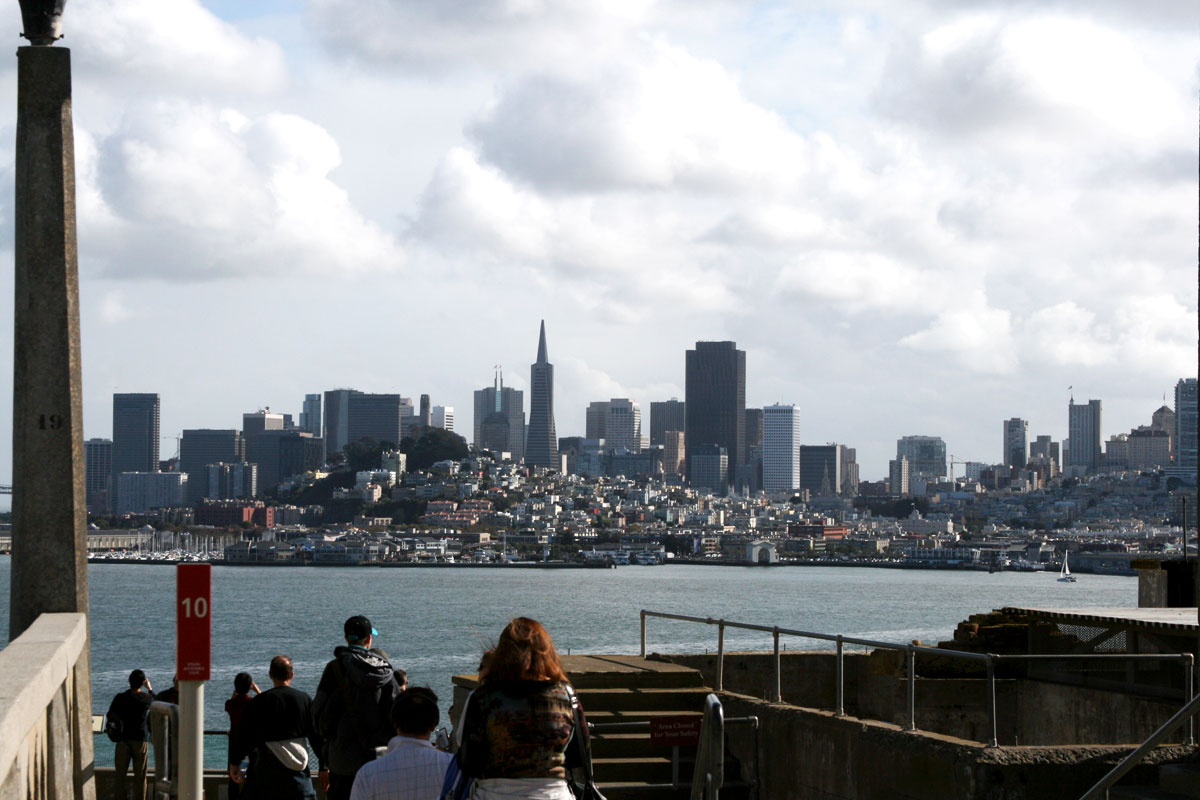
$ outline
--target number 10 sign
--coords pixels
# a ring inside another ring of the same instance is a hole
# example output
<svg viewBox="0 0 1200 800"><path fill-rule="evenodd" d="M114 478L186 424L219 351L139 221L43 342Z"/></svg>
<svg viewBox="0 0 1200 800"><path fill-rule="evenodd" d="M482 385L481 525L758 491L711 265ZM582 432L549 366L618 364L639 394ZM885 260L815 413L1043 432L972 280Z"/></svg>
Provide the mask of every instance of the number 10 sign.
<svg viewBox="0 0 1200 800"><path fill-rule="evenodd" d="M207 564L179 564L177 568L177 676L180 681L205 681L210 679L211 659L211 566Z"/></svg>

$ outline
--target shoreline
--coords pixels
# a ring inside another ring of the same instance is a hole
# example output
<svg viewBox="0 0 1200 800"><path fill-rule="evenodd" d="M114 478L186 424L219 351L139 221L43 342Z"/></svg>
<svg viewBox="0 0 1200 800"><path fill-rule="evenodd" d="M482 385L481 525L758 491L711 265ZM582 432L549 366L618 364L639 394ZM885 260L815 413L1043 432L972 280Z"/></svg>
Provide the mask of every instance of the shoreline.
<svg viewBox="0 0 1200 800"><path fill-rule="evenodd" d="M616 569L616 565L600 565L570 562L451 563L439 562L368 562L360 564L319 562L226 561L221 559L209 561L192 561L173 559L131 559L88 556L88 564L125 564L145 566L169 566L184 563L208 563L214 566L233 567L309 568L442 569L569 569L599 570ZM984 575L992 574L988 569L975 566L955 565L911 564L896 562L822 561L810 560L765 564L731 562L712 560L668 560L657 566L695 566L741 568L770 568L841 567L857 568L973 572ZM1109 575L1119 577L1137 577L1136 571L1094 571L1072 570L1080 574ZM994 573L1009 572L1057 574L1051 570L999 569ZM652 565L621 565L635 568Z"/></svg>

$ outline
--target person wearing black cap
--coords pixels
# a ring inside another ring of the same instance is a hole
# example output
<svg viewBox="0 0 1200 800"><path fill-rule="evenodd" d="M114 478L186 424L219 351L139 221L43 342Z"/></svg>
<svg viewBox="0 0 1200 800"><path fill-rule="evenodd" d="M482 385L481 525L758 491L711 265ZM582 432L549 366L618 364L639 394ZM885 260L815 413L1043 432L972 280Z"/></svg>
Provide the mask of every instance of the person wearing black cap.
<svg viewBox="0 0 1200 800"><path fill-rule="evenodd" d="M385 747L393 735L390 710L402 690L395 671L385 655L371 647L379 634L367 617L357 614L346 620L343 631L347 645L334 648L334 658L325 667L314 698L312 709L318 731L325 740L325 750L320 760L328 773L322 772L327 800L348 800L356 773L363 764L374 759L378 748Z"/></svg>

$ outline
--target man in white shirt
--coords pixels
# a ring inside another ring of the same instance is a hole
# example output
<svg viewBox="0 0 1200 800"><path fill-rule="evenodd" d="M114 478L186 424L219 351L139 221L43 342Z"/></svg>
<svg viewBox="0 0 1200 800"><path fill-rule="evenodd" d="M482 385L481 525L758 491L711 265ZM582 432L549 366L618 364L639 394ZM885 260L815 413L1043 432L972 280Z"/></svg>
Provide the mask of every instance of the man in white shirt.
<svg viewBox="0 0 1200 800"><path fill-rule="evenodd" d="M436 800L440 792L447 767L453 756L434 748L429 740L440 718L437 694L425 687L408 688L396 701L392 710L392 722L397 734L389 741L386 754L362 766L355 777L349 800Z"/></svg>

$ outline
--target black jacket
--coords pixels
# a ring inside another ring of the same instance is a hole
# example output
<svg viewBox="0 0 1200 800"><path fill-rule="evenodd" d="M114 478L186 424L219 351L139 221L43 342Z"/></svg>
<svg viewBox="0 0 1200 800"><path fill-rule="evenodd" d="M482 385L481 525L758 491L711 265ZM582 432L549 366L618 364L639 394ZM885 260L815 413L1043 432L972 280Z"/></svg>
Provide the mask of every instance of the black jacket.
<svg viewBox="0 0 1200 800"><path fill-rule="evenodd" d="M326 665L315 695L312 708L317 731L325 741L324 753L319 753L323 767L337 774L353 776L364 763L375 758L375 748L385 746L395 733L390 721L392 705L401 692L392 666L382 654L359 647L341 646L334 650L335 658Z"/></svg>
<svg viewBox="0 0 1200 800"><path fill-rule="evenodd" d="M229 747L229 764L238 764L246 755L250 756L247 796L262 800L301 800L311 792L311 785L308 781L308 770L311 764L303 770L292 770L281 764L266 745L267 742L306 738L314 750L319 751L323 745L314 728L311 712L311 700L307 694L289 686L280 686L259 694L246 707L235 738L231 739Z"/></svg>
<svg viewBox="0 0 1200 800"><path fill-rule="evenodd" d="M106 716L110 719L119 719L122 726L121 737L123 741L147 741L149 736L148 713L153 697L147 692L130 689L116 695L113 699Z"/></svg>

